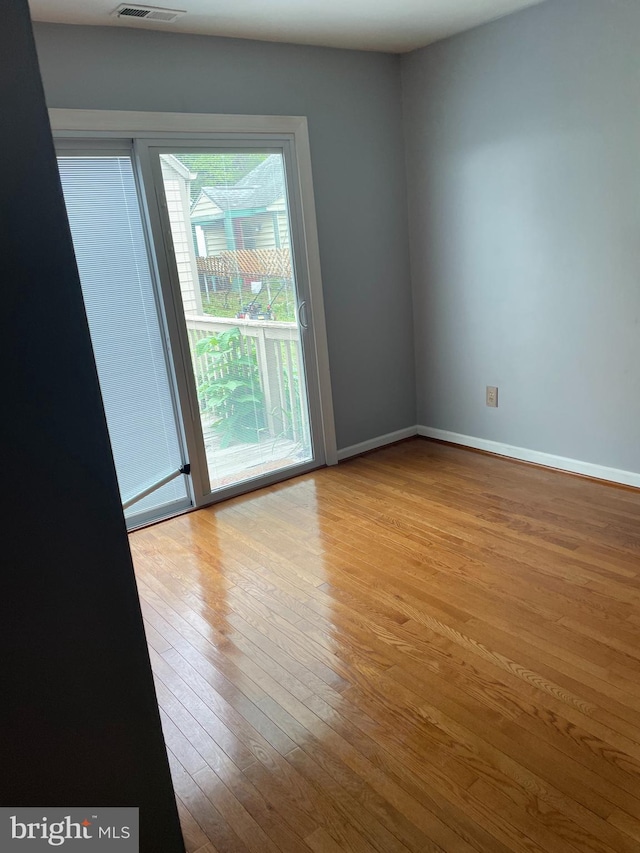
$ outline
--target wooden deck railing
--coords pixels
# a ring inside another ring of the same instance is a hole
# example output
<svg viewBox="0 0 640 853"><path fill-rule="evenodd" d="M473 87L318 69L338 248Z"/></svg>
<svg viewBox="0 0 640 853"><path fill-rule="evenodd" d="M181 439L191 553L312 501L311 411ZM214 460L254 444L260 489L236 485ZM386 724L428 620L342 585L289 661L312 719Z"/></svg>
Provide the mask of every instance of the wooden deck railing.
<svg viewBox="0 0 640 853"><path fill-rule="evenodd" d="M270 435L274 438L287 438L307 446L309 442L309 431L299 329L295 323L188 315L186 321L192 355L192 361L197 385L201 384L206 376L216 369L206 355L197 356L194 350L198 341L214 334L236 328L240 329L242 354L256 359L265 405L265 418Z"/></svg>

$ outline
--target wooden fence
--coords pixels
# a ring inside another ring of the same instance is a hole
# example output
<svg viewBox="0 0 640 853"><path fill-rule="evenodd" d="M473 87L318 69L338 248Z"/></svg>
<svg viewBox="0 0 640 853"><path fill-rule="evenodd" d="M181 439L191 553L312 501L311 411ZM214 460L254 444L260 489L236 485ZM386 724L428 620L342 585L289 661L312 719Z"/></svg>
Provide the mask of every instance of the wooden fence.
<svg viewBox="0 0 640 853"><path fill-rule="evenodd" d="M198 272L207 275L221 277L230 277L236 275L258 278L269 277L288 279L292 278L291 254L288 248L266 248L262 249L253 249L227 250L217 254L206 257L197 257L197 266Z"/></svg>

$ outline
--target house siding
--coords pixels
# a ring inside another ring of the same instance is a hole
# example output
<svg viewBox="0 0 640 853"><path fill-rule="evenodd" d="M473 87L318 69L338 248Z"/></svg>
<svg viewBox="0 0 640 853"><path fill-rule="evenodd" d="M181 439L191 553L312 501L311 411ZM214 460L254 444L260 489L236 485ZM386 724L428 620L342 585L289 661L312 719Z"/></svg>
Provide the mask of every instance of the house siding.
<svg viewBox="0 0 640 853"><path fill-rule="evenodd" d="M169 158L161 157L163 179L172 234L176 262L185 315L202 314L202 304L197 272L191 227L187 217L190 206L188 182L172 165Z"/></svg>

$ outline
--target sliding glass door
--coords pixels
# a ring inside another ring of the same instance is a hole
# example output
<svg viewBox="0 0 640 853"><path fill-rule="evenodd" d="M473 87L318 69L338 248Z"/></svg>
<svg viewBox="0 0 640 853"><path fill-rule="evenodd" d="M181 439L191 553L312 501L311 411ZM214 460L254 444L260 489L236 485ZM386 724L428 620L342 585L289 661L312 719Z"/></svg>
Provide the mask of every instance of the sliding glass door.
<svg viewBox="0 0 640 853"><path fill-rule="evenodd" d="M296 269L284 151L253 147L184 149L152 146L149 151L155 184L161 188L160 218L165 242L170 250L172 278L188 352L209 490L215 491L318 462L319 451L314 444L304 338L308 330L309 310Z"/></svg>
<svg viewBox="0 0 640 853"><path fill-rule="evenodd" d="M123 505L130 526L182 510L192 504L187 477L182 473L186 460L173 389L173 382L147 247L130 148L115 149L99 153L60 149L58 163L76 257Z"/></svg>
<svg viewBox="0 0 640 853"><path fill-rule="evenodd" d="M317 353L295 147L290 136L243 138L226 133L186 141L183 137L72 139L58 143L59 166L125 514L130 527L313 469L325 462Z"/></svg>

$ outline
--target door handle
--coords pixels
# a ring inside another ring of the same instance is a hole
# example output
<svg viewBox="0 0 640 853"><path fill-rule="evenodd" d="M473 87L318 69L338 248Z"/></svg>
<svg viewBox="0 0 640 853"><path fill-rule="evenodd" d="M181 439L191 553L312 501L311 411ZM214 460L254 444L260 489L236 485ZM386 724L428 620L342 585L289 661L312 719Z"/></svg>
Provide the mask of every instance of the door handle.
<svg viewBox="0 0 640 853"><path fill-rule="evenodd" d="M298 321L300 326L305 330L309 328L308 323L307 313L306 306L306 301L302 301L298 307Z"/></svg>

